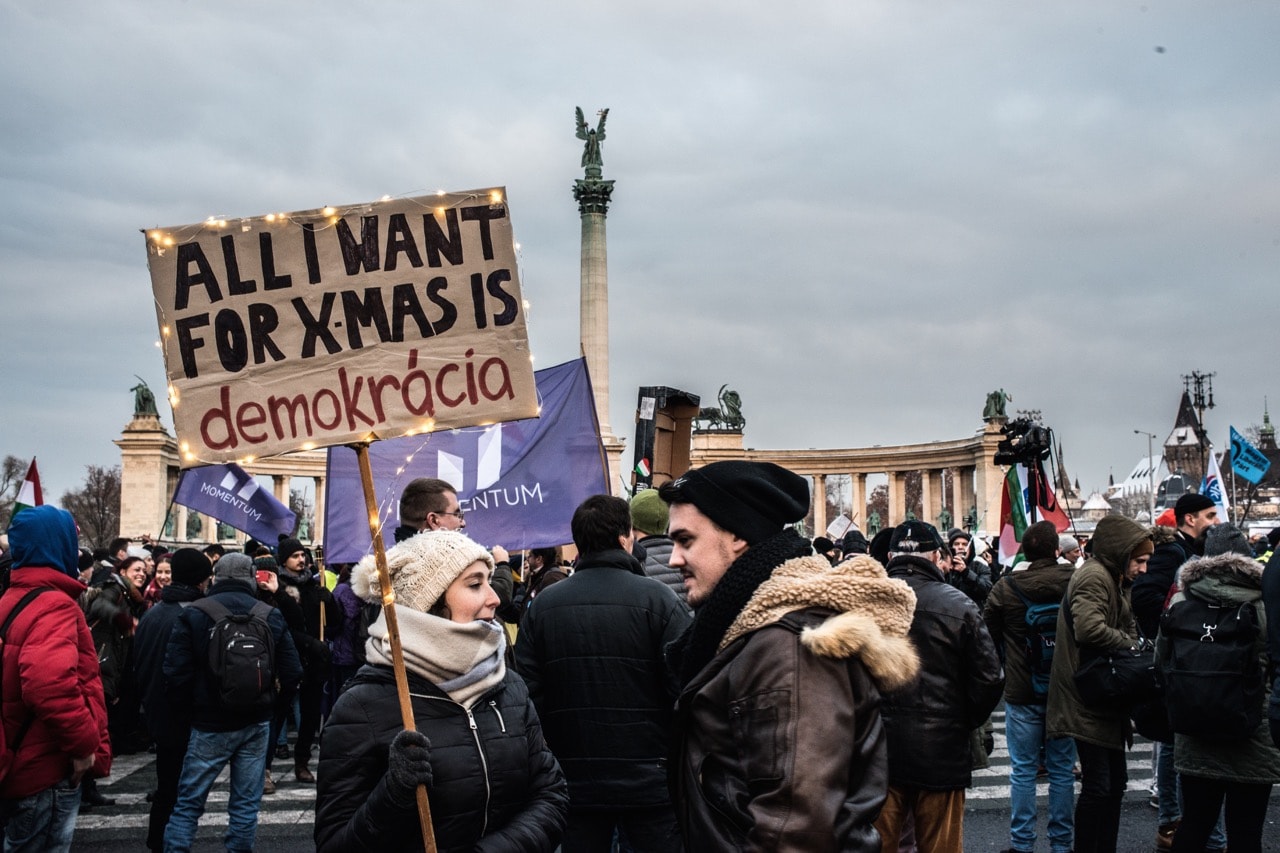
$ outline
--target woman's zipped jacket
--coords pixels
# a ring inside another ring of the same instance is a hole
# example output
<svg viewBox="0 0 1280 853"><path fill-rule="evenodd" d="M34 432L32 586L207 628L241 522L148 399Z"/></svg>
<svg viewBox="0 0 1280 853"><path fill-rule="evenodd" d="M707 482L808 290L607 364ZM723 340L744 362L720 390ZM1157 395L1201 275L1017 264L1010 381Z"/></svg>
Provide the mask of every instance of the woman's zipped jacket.
<svg viewBox="0 0 1280 853"><path fill-rule="evenodd" d="M438 850L553 851L567 818L568 790L559 765L545 743L540 725L523 681L511 671L468 711L434 685L411 671L408 677L416 728L429 737L433 783L428 793ZM324 727L314 835L318 851L372 851L376 853L423 849L417 812L396 807L388 797L384 781L391 741L403 729L392 669L382 665L366 665L353 677Z"/></svg>

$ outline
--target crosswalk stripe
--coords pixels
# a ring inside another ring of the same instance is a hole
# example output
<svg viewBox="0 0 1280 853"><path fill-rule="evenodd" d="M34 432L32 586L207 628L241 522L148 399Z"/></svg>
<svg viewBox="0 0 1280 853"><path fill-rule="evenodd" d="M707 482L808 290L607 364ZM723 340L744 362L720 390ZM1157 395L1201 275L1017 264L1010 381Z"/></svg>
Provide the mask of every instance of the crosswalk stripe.
<svg viewBox="0 0 1280 853"><path fill-rule="evenodd" d="M98 781L103 793L115 799L116 806L81 811L77 823L77 842L88 840L93 832L126 829L145 829L148 823L146 795L153 784L154 754L140 753L114 759L111 777ZM301 825L309 828L314 820L315 785L296 785L285 768L280 766L277 793L262 798L258 823L265 826ZM983 802L983 808L995 808L1009 800L1009 762L1003 709L993 715L995 747L990 757L990 766L973 772L973 786L966 791L966 800ZM1153 783L1152 762L1154 748L1152 743L1136 737L1132 750L1126 752L1129 777L1127 791L1146 792ZM208 798L206 814L200 820L201 827L220 828L227 826L226 806L229 798L229 769L223 769ZM1048 782L1037 780L1037 797L1048 797Z"/></svg>

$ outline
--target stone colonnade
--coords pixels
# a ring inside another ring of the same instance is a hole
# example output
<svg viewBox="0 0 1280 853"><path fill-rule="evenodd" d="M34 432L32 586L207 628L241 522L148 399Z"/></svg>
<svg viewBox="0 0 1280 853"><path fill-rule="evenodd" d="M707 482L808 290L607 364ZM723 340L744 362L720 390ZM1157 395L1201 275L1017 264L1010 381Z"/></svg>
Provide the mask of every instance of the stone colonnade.
<svg viewBox="0 0 1280 853"><path fill-rule="evenodd" d="M888 477L888 518L881 519L881 527L897 526L907 515L905 480L909 472L920 472L922 484L921 517L934 524L943 506L950 507L954 526L960 526L966 513L976 506L979 531L989 534L998 532L1003 469L993 462L1002 422L994 419L971 438L914 445L879 446L868 448L806 450L757 450L743 447L740 433L714 432L694 433L690 464L695 467L730 458L771 462L813 479L813 533L825 531L831 519L827 518L825 495L826 478L845 474L850 477L855 526L866 532L867 476L880 473ZM952 470L952 489L944 495L944 473Z"/></svg>
<svg viewBox="0 0 1280 853"><path fill-rule="evenodd" d="M888 518L881 519L882 527L895 526L906 518L905 476L917 470L922 478L922 517L934 523L943 505L949 507L957 527L971 507L976 507L979 532L998 533L1003 469L993 462L1002 422L989 420L984 429L969 438L924 444L824 450L757 450L743 447L741 433L713 432L693 433L690 464L695 467L730 458L773 462L799 474L812 477L814 484L814 532L824 532L829 522L823 497L827 477L849 475L857 527L866 531L867 475L888 475ZM121 451L121 536L161 538L169 503L180 474L178 444L155 416L135 417L115 442ZM251 475L272 477L274 496L287 505L293 478L311 478L315 489L314 523L308 541L323 542L326 452L316 450L259 460L244 466ZM187 508L175 506L174 540L186 542ZM216 521L204 516L199 542L216 542ZM944 495L943 471L952 470L952 489ZM238 532L234 541L242 542L245 536Z"/></svg>

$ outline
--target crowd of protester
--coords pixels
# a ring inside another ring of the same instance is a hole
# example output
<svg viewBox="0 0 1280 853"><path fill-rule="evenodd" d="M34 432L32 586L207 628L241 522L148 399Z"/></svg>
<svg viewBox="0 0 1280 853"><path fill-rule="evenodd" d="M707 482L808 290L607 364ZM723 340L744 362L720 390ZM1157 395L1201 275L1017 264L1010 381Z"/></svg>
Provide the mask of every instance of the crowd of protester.
<svg viewBox="0 0 1280 853"><path fill-rule="evenodd" d="M154 751L157 765L146 843L151 850L189 850L217 775L230 767L226 849L253 850L260 802L277 791L276 760L298 785L316 785L315 844L323 851L419 849L424 790L439 849L606 851L767 849L961 852L966 790L993 750L991 714L1003 700L1010 765L1010 851L1034 851L1040 818L1052 851L1115 851L1135 730L1157 742L1155 848L1176 851L1259 851L1271 788L1280 778L1280 684L1270 660L1280 660L1280 531L1249 541L1198 494L1179 499L1168 528L1108 516L1086 540L1042 522L1030 525L1008 567L973 532L910 521L867 537L854 527L839 539L804 539L793 528L808 510L807 484L777 465L715 462L629 501L596 495L573 514L573 560L553 546L513 555L471 541L456 491L442 480L417 479L405 489L387 563L395 608L386 608L375 559L327 567L297 538L199 550L118 539L96 552L77 547L70 514L52 507L26 508L13 519L2 560L8 565L0 606L5 762L0 763L0 811L7 850L66 850L78 812L114 804L97 786L117 755ZM1138 655L1172 685L1185 676L1170 615L1186 602L1237 614L1251 664L1236 678L1251 712L1228 734L1181 724L1173 691L1145 703L1091 699L1080 673L1102 655ZM244 688L215 639L245 623L240 633L269 683ZM1037 779L1048 779L1048 799L1037 798Z"/></svg>

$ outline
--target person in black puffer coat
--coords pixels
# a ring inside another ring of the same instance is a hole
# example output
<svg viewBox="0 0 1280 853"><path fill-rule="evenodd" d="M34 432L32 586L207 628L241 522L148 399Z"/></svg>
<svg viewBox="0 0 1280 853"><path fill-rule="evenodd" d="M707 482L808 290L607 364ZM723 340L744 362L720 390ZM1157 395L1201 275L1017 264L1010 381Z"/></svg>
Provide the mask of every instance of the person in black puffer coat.
<svg viewBox="0 0 1280 853"><path fill-rule="evenodd" d="M679 832L667 785L666 761L678 687L664 666L663 649L683 633L691 619L686 607L667 586L645 575L639 561L629 553L633 518L624 499L597 494L585 500L574 512L571 528L579 559L574 575L539 594L526 612L516 643L516 663L544 723L548 742L562 764L569 784L572 807L564 841L565 852L605 849L617 828L636 851L678 851Z"/></svg>
<svg viewBox="0 0 1280 853"><path fill-rule="evenodd" d="M436 842L440 851L553 851L560 841L568 811L567 783L549 748L523 681L505 667L506 633L495 617L500 600L488 582L495 565L490 554L459 532L439 530L418 534L396 545L386 555L396 599L396 612L417 732L403 731L384 612L368 630L367 661L335 703L321 738L314 836L318 853L357 851L388 853L422 849L415 798L417 784L427 787ZM367 556L352 572L352 589L364 600L381 599L374 560Z"/></svg>
<svg viewBox="0 0 1280 853"><path fill-rule="evenodd" d="M163 664L173 626L186 606L203 596L202 588L212 573L212 565L206 556L194 548L182 548L171 557L173 581L161 591L159 601L147 611L138 624L134 638L133 671L140 694L145 723L155 743L157 788L151 802L147 845L150 850L162 850L164 830L176 802L179 778L190 735L190 707L171 705L164 685Z"/></svg>

